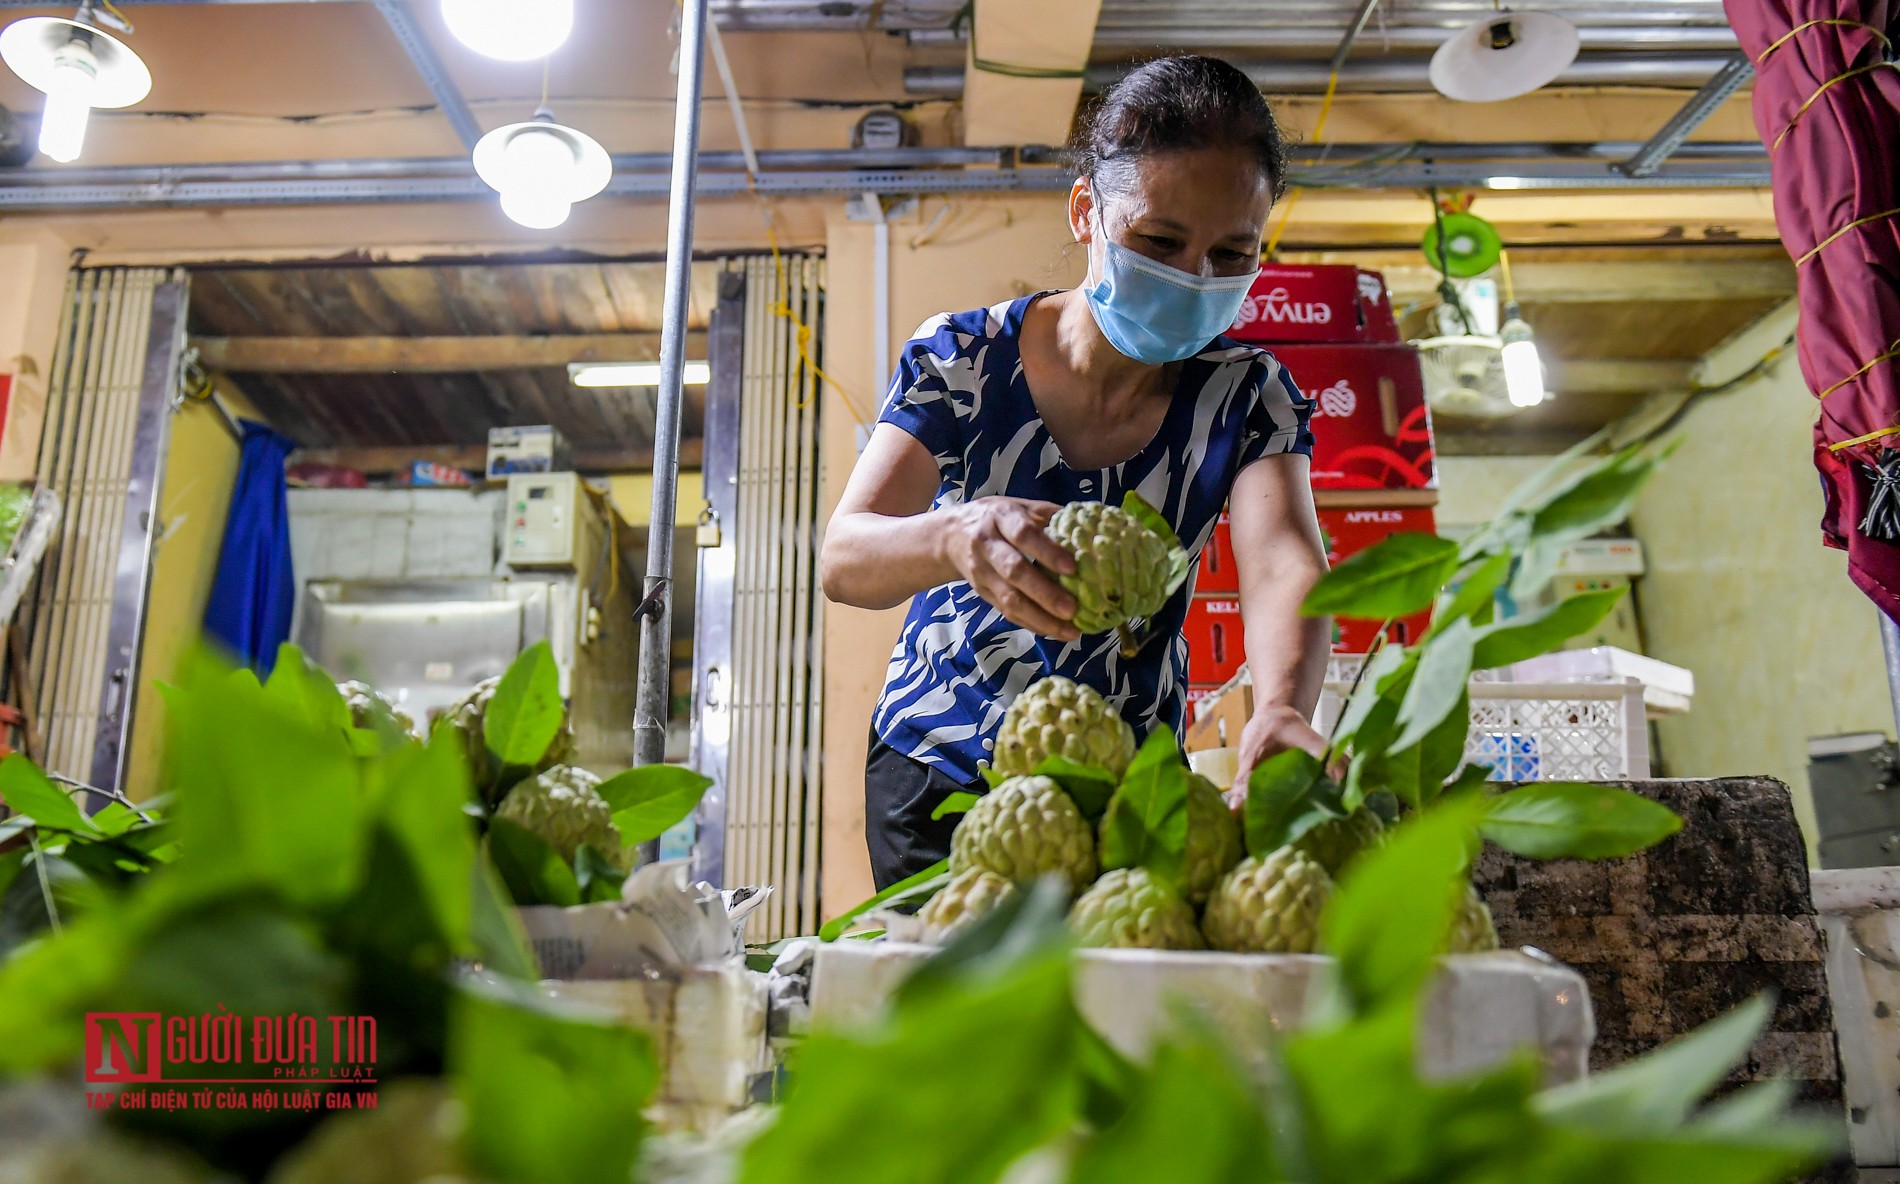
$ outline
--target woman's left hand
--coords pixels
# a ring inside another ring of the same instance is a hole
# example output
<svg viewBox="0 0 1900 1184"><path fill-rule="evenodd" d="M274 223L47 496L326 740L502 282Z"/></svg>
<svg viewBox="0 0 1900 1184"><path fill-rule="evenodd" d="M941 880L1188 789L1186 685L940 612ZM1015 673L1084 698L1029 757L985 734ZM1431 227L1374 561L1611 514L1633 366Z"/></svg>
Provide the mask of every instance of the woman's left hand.
<svg viewBox="0 0 1900 1184"><path fill-rule="evenodd" d="M1260 706L1243 729L1240 739L1235 780L1228 794L1229 803L1238 811L1244 803L1248 777L1255 766L1280 753L1292 749L1304 750L1320 760L1325 758L1328 742L1299 711L1289 706Z"/></svg>

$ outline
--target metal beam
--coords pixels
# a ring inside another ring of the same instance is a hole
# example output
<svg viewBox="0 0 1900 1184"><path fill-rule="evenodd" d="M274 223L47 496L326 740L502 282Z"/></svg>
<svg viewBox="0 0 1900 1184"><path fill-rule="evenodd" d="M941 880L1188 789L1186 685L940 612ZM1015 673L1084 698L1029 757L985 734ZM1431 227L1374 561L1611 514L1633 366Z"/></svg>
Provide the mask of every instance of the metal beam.
<svg viewBox="0 0 1900 1184"><path fill-rule="evenodd" d="M385 19L406 54L434 97L438 108L467 148L472 150L482 135L482 131L466 101L448 74L440 58L416 21L410 6L405 0L374 0L377 9Z"/></svg>
<svg viewBox="0 0 1900 1184"><path fill-rule="evenodd" d="M1690 264L1662 261L1616 262L1515 262L1512 269L1516 296L1524 304L1562 304L1763 300L1790 297L1795 291L1795 268L1787 259L1723 260ZM1437 290L1439 278L1435 270L1425 266L1395 266L1382 271L1394 301L1409 301L1428 297Z"/></svg>
<svg viewBox="0 0 1900 1184"><path fill-rule="evenodd" d="M1557 86L1660 86L1685 87L1698 85L1727 63L1730 55L1709 53L1610 53L1581 55L1550 85ZM1384 92L1431 92L1428 56L1371 57L1349 62L1340 71L1338 87L1341 91ZM1270 95L1319 92L1325 89L1331 72L1325 60L1254 59L1233 62ZM964 68L955 66L914 66L905 68L904 85L910 94L951 97L963 93ZM1098 92L1109 87L1132 67L1127 64L1090 65L1085 73L1084 90Z"/></svg>
<svg viewBox="0 0 1900 1184"><path fill-rule="evenodd" d="M613 334L555 335L380 337L204 337L192 339L204 365L217 370L240 373L335 374L358 373L454 373L507 369L559 368L574 362L652 361L659 357L660 336L656 333L617 333ZM688 352L695 357L704 357L704 333L688 334Z"/></svg>
<svg viewBox="0 0 1900 1184"><path fill-rule="evenodd" d="M1618 166L1619 171L1633 177L1649 176L1678 150L1686 138L1743 86L1753 79L1755 71L1747 56L1737 54L1713 75L1634 155Z"/></svg>
<svg viewBox="0 0 1900 1184"><path fill-rule="evenodd" d="M199 207L364 204L492 199L492 191L472 176L334 176L295 180L143 181L14 185L0 183L0 211L31 212ZM1614 172L1601 162L1490 163L1418 161L1395 165L1348 166L1293 171L1290 180L1310 187L1381 190L1414 190L1432 187L1504 190L1767 188L1770 174L1765 161L1684 161L1638 179ZM849 196L866 193L892 194L1066 192L1072 176L1059 168L767 172L750 185L744 173L700 175L700 197L744 198L754 191L777 196ZM605 196L633 199L661 198L668 193L668 178L661 174L616 174Z"/></svg>

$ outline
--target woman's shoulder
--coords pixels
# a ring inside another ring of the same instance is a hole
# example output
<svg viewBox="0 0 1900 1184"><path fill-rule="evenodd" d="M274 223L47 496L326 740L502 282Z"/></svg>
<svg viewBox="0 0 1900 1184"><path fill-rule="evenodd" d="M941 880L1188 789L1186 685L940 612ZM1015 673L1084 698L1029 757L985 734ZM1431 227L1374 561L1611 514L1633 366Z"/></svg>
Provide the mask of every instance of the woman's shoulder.
<svg viewBox="0 0 1900 1184"><path fill-rule="evenodd" d="M972 352L990 342L1006 340L1013 344L1020 333L1024 308L1034 296L1023 296L985 307L957 312L940 312L922 322L909 338L908 346L927 348L941 356L946 350L961 353Z"/></svg>
<svg viewBox="0 0 1900 1184"><path fill-rule="evenodd" d="M1287 370L1269 349L1220 336L1194 357L1195 361L1208 367L1205 381L1208 385L1244 389L1267 389L1282 388L1297 391Z"/></svg>

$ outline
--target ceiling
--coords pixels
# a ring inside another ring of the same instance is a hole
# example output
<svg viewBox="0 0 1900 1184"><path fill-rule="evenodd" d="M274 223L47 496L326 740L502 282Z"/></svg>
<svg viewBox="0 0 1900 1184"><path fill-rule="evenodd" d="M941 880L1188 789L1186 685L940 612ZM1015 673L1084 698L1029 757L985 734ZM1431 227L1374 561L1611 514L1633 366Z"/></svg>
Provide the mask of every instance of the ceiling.
<svg viewBox="0 0 1900 1184"><path fill-rule="evenodd" d="M616 355L594 358L577 346L574 356L602 360L646 360L656 356L664 269L658 262L592 262L203 269L191 274L190 333L201 352L273 425L308 449L353 451L368 468L384 468L416 446L463 451L485 445L490 427L547 423L563 432L589 471L648 468L653 445L655 392L652 388L579 389L570 382L565 361L552 365L541 346L564 337L607 339ZM704 263L694 267L689 329L704 330L713 304L718 264ZM682 443L698 440L703 427L703 388L688 386L682 421ZM456 360L476 352L505 359L505 364L463 369ZM689 338L689 353L703 357L704 337Z"/></svg>

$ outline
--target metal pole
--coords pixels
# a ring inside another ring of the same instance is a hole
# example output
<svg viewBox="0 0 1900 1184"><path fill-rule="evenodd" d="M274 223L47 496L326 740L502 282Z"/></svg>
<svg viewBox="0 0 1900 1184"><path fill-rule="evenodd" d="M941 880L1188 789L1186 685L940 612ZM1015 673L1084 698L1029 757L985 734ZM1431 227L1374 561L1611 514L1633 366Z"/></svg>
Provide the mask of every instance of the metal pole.
<svg viewBox="0 0 1900 1184"><path fill-rule="evenodd" d="M1876 610L1879 614L1879 625L1890 697L1896 721L1896 737L1900 739L1900 627L1884 612Z"/></svg>
<svg viewBox="0 0 1900 1184"><path fill-rule="evenodd" d="M672 592L670 584L676 511L679 431L689 305L702 72L708 0L689 0L683 4L669 209L665 290L646 574L643 590L634 726L634 761L637 766L663 762L670 688ZM642 846L643 862L657 859L658 841Z"/></svg>

